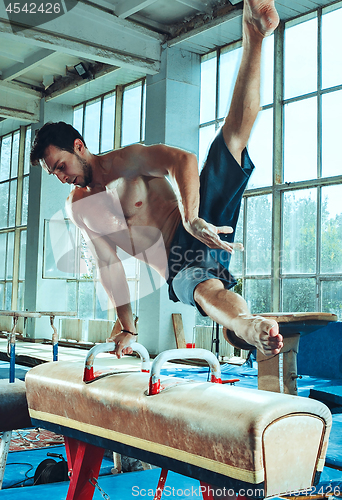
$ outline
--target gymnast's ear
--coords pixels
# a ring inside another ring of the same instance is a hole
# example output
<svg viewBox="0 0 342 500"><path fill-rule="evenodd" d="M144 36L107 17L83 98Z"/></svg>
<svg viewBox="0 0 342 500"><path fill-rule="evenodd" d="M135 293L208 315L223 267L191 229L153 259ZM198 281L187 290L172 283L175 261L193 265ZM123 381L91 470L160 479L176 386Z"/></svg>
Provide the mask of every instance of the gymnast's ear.
<svg viewBox="0 0 342 500"><path fill-rule="evenodd" d="M74 152L78 154L83 154L86 148L84 143L81 139L77 138L74 141Z"/></svg>

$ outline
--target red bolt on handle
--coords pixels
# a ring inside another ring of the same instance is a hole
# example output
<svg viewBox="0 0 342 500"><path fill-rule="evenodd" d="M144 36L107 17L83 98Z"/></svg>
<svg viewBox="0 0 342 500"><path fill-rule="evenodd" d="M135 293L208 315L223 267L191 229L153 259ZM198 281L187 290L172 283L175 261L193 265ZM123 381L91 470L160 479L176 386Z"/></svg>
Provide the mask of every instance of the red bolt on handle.
<svg viewBox="0 0 342 500"><path fill-rule="evenodd" d="M161 391L160 372L161 367L166 361L177 359L203 359L207 361L210 367L211 373L211 382L216 383L222 383L221 376L220 366L219 362L213 353L205 349L195 348L191 349L174 349L165 351L159 354L153 361L149 383L149 395L153 395L157 394Z"/></svg>
<svg viewBox="0 0 342 500"><path fill-rule="evenodd" d="M115 342L107 342L105 343L99 344L90 349L86 357L85 362L85 366L84 370L83 381L86 382L92 381L96 376L93 367L95 358L97 354L105 352L110 352L114 351L115 347ZM134 352L137 352L140 356L142 362L141 367L141 371L149 373L150 369L150 359L149 354L146 348L142 345L138 343L134 342L130 346Z"/></svg>

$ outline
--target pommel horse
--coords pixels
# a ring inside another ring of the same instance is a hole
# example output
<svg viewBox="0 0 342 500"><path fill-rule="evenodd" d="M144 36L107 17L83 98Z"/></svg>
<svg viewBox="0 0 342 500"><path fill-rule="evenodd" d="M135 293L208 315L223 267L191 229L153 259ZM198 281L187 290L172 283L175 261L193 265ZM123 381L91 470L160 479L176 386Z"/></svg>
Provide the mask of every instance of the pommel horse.
<svg viewBox="0 0 342 500"><path fill-rule="evenodd" d="M155 358L149 375L149 358L146 349L137 343L131 346L142 358L142 372L117 371L109 373L94 372L94 359L97 353L114 350L114 342L93 347L89 352L84 366L62 362L46 363L31 369L25 378L29 411L33 424L65 435L70 481L67 500L92 500L104 449L109 449L163 467L155 499L160 499L166 471L170 470L199 480L201 484L237 490L244 488L250 498L265 498L307 488L317 483L323 467L331 424L331 413L325 405L315 400L283 394L247 389L220 384L220 366L214 354L202 349L180 349L164 352ZM206 359L211 367L212 380L218 383L192 381L160 375L160 368L166 360L190 357ZM211 493L204 489L203 499L212 499Z"/></svg>

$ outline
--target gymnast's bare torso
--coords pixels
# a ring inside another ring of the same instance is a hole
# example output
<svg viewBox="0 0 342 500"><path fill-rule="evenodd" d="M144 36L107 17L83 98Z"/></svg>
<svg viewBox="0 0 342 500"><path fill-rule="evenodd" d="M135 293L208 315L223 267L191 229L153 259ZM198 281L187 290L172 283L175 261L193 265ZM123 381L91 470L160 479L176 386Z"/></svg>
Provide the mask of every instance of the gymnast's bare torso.
<svg viewBox="0 0 342 500"><path fill-rule="evenodd" d="M109 182L105 187L97 186L93 188L82 188L76 187L69 197L68 202L73 217L78 225L83 223L90 231L101 236L106 236L107 240L121 248L127 253L138 257L155 243L161 235L163 239L166 251L168 253L174 233L181 219L176 196L169 182L164 178L140 176L132 179L122 178L118 180ZM77 205L81 207L81 213L78 213ZM84 203L77 203L84 199Z"/></svg>

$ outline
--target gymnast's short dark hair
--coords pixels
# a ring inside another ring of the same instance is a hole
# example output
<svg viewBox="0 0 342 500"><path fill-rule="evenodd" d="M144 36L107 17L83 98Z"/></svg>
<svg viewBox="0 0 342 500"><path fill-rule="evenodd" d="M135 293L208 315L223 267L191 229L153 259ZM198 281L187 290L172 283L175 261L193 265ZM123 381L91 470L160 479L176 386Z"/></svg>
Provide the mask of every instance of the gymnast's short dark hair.
<svg viewBox="0 0 342 500"><path fill-rule="evenodd" d="M51 145L74 154L74 143L75 139L81 139L85 146L86 146L85 142L81 134L72 126L64 122L47 122L37 133L31 150L30 159L32 165L37 165L41 159L43 159L46 148Z"/></svg>

